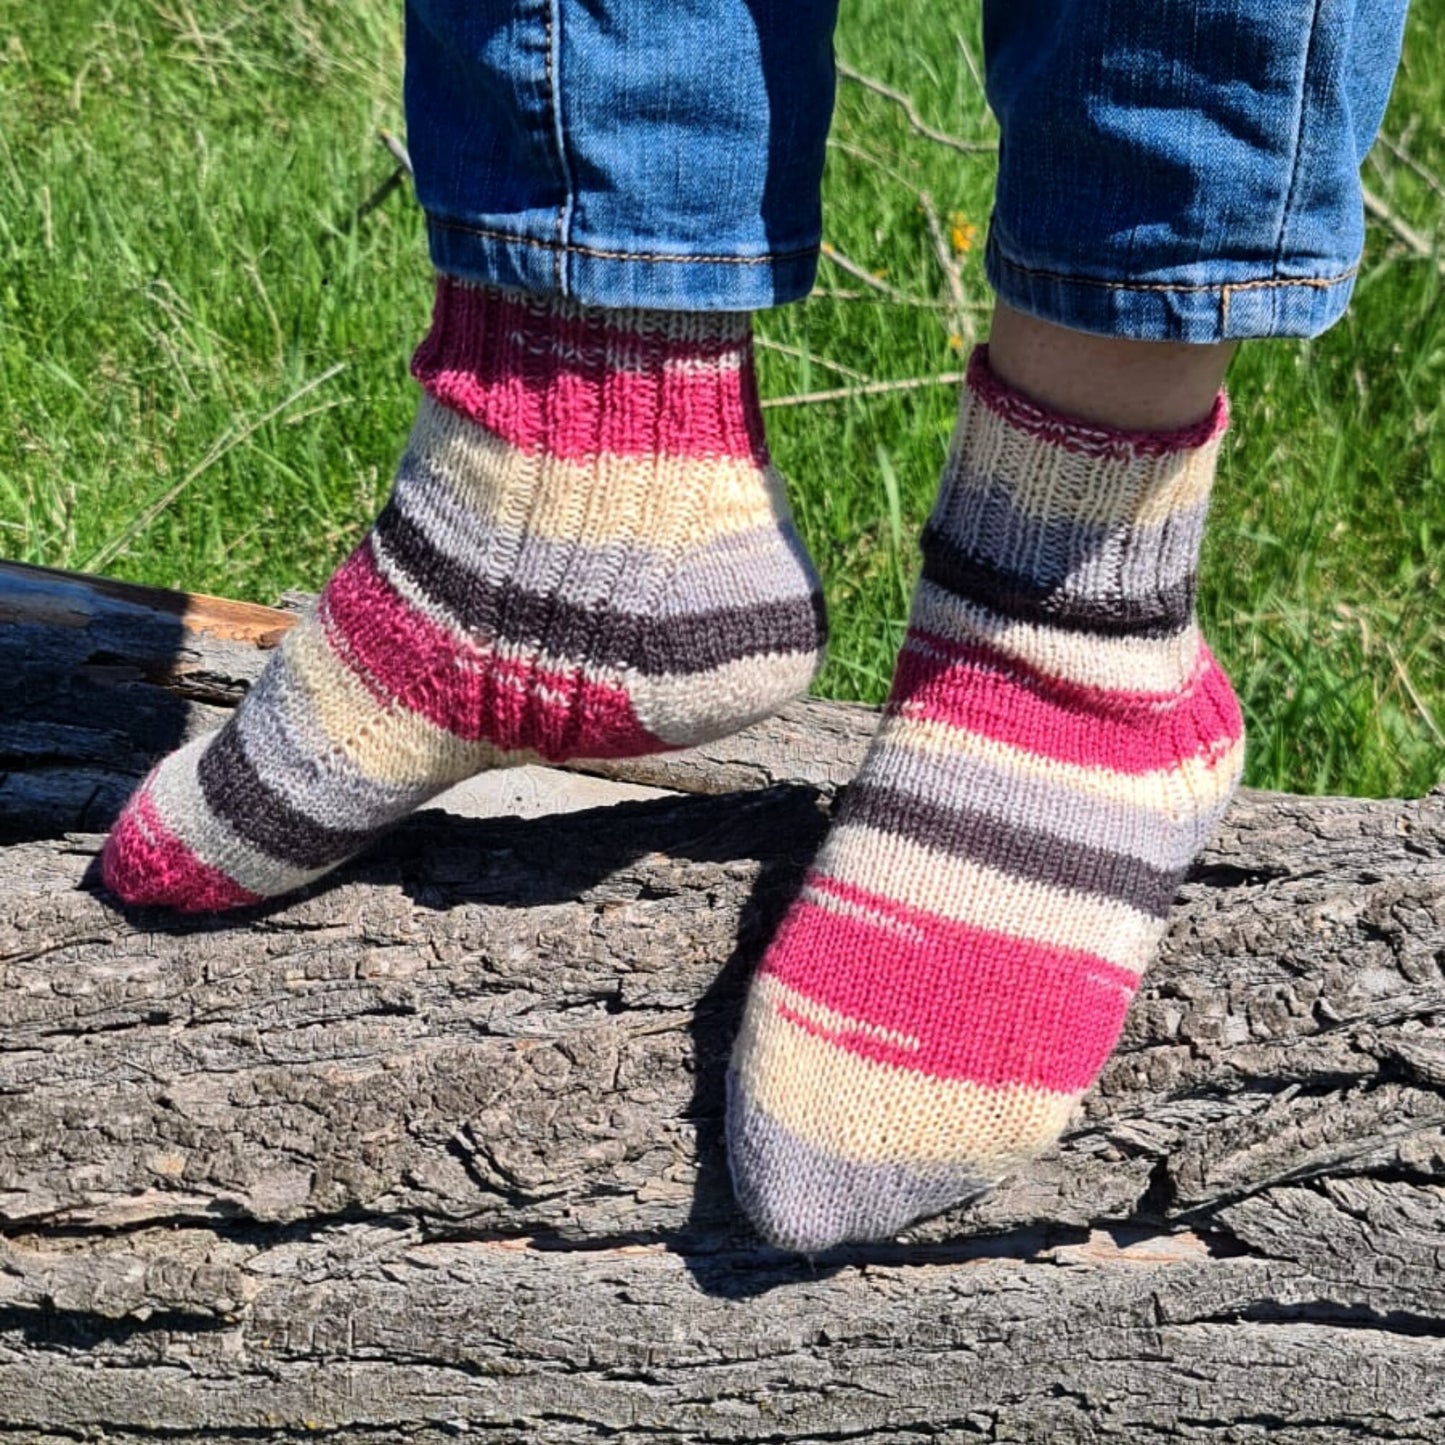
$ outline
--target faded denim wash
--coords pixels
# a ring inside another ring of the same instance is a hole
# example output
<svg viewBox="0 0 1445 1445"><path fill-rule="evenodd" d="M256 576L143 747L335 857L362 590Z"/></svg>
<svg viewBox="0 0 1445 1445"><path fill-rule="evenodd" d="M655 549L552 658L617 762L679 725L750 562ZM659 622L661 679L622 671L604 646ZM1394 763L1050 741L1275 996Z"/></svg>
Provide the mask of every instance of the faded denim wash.
<svg viewBox="0 0 1445 1445"><path fill-rule="evenodd" d="M1407 0L983 0L988 95L1001 126L998 185L986 256L987 276L1010 306L1067 327L1141 339L1206 342L1256 336L1313 336L1337 319L1347 302L1364 240L1358 168L1378 128L1398 60ZM812 286L821 234L819 189L833 97L832 35L837 0L408 0L406 96L410 145L436 267L453 275L599 305L742 311L798 299Z"/></svg>
<svg viewBox="0 0 1445 1445"><path fill-rule="evenodd" d="M1252 337L1316 335L1338 318L1348 301L1365 236L1359 169L1379 127L1398 61L1406 9L1405 0L989 0L984 9L988 93L1002 130L999 177L986 257L989 280L1010 306L1073 328L1123 337L1201 342Z"/></svg>

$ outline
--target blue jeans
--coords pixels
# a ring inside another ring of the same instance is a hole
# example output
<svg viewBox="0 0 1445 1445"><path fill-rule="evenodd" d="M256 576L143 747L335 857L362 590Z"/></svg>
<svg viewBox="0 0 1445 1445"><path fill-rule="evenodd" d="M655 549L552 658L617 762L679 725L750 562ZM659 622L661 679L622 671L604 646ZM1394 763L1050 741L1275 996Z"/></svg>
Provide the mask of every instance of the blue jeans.
<svg viewBox="0 0 1445 1445"><path fill-rule="evenodd" d="M985 261L990 281L1009 306L1064 326L1123 337L1201 342L1322 332L1345 308L1364 238L1358 168L1378 128L1398 60L1407 0L983 0L988 93L1001 128L998 184ZM803 297L815 275L821 228L819 188L833 95L831 39L837 0L408 0L406 96L409 140L435 266L453 275L602 306L745 310Z"/></svg>

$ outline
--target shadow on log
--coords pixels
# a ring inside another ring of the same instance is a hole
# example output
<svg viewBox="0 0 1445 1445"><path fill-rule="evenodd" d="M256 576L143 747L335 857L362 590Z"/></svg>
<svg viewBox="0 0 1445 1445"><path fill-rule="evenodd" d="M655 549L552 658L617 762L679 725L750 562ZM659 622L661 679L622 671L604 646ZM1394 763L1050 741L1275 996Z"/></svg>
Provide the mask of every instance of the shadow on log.
<svg viewBox="0 0 1445 1445"><path fill-rule="evenodd" d="M0 567L0 1040L0 1439L23 1441L512 1441L1330 1441L1445 1439L1445 896L1445 796L1382 802L1245 794L1181 892L1165 951L1134 1005L1122 1045L1060 1147L978 1206L927 1223L899 1242L799 1261L758 1245L733 1207L720 1149L721 1077L748 977L870 734L869 711L814 702L706 752L608 769L617 782L547 775L567 812L477 818L430 809L303 897L215 923L117 911L86 882L104 825L156 753L224 716L288 624L286 614Z"/></svg>

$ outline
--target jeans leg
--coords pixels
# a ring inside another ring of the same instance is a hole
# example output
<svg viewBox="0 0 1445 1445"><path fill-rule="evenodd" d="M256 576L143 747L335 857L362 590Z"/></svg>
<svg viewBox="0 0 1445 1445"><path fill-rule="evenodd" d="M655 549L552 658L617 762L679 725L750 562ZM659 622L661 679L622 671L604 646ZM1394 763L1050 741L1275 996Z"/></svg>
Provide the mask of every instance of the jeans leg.
<svg viewBox="0 0 1445 1445"><path fill-rule="evenodd" d="M821 226L819 187L833 96L832 36L835 0L565 0L407 0L405 97L409 143L436 268L454 276L611 307L743 310L787 302L807 293L815 273Z"/></svg>
<svg viewBox="0 0 1445 1445"><path fill-rule="evenodd" d="M1316 335L1338 318L1347 303L1365 236L1358 169L1378 129L1398 61L1407 0L1000 0L983 0L989 97L1001 125L1000 172L987 252L989 279L1008 306L1062 326L1132 339L1213 342L1250 337Z"/></svg>

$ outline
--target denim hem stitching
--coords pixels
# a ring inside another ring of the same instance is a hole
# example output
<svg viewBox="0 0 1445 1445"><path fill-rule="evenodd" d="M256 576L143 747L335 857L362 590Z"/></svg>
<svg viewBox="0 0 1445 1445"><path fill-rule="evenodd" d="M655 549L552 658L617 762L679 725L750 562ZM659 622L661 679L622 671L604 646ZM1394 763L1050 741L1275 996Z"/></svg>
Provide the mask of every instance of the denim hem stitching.
<svg viewBox="0 0 1445 1445"><path fill-rule="evenodd" d="M1328 277L1278 277L1239 281L1220 281L1208 283L1118 282L1025 266L996 251L996 260L1009 270L1040 279L1110 290L1149 292L1204 293L1225 293L1248 290L1297 286L1320 290L1329 289L1354 279L1361 263L1357 262L1344 271Z"/></svg>
<svg viewBox="0 0 1445 1445"><path fill-rule="evenodd" d="M754 257L742 257L719 254L651 253L606 250L562 241L550 241L506 231L475 226L429 215L427 224L447 230L544 250L607 260L678 263L692 262L714 264L765 265L817 255L821 249L817 244L788 251L777 251Z"/></svg>

